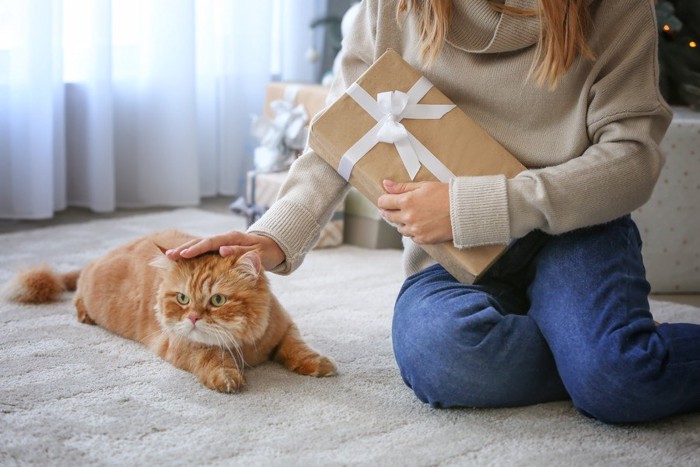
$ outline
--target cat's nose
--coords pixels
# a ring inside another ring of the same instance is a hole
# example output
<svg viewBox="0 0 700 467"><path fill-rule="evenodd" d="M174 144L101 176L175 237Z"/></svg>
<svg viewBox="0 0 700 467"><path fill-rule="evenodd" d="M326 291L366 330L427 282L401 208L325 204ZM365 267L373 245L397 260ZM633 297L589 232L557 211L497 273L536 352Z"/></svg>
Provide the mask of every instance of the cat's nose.
<svg viewBox="0 0 700 467"><path fill-rule="evenodd" d="M196 323L200 318L196 316L190 315L189 318L193 325L197 324Z"/></svg>

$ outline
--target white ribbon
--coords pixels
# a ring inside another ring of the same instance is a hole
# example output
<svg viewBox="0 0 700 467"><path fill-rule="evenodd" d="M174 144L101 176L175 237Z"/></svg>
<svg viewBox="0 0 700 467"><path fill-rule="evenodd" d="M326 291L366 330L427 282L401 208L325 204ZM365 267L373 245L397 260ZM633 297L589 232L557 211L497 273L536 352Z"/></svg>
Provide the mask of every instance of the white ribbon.
<svg viewBox="0 0 700 467"><path fill-rule="evenodd" d="M408 92L394 91L378 93L377 101L355 82L346 92L369 114L376 120L377 124L344 153L340 160L338 170L339 174L348 180L355 164L380 142L395 145L401 159L412 181L423 164L439 181L445 182L456 176L399 122L404 119L439 119L457 106L438 104L417 104L433 86L425 77L421 77Z"/></svg>

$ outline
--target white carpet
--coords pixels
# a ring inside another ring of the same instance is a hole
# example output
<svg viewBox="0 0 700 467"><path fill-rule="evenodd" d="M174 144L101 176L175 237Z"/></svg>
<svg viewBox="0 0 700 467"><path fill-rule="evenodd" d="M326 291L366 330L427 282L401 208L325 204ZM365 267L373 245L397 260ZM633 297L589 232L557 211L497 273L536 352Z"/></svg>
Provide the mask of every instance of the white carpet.
<svg viewBox="0 0 700 467"><path fill-rule="evenodd" d="M392 357L390 330L393 301L403 279L400 269L400 252L366 250L345 246L312 252L299 270L290 277L271 276L274 291L293 315L308 343L336 359L340 375L322 380L300 376L271 363L248 371L248 389L237 395L223 395L204 388L194 377L165 363L139 345L76 321L69 294L61 303L47 306L21 306L0 302L0 456L0 465L173 465L624 465L675 466L700 464L700 413L640 426L610 427L582 417L566 402L513 409L483 410L434 410L416 400L401 380ZM17 268L44 261L63 270L78 267L112 247L151 230L175 227L202 235L244 226L241 219L190 209L64 226L0 235L0 282L4 283ZM700 322L700 309L654 301L655 314L660 320Z"/></svg>

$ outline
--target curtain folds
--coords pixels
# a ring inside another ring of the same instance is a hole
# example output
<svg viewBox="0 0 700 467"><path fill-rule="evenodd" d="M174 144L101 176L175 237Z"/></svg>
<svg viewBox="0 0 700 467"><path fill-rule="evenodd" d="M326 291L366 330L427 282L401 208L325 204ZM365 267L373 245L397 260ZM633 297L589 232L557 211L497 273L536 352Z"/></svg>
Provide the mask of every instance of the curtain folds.
<svg viewBox="0 0 700 467"><path fill-rule="evenodd" d="M305 8L292 9L285 0L22 0L0 0L0 218L33 219L47 218L69 205L86 207L97 212L109 212L118 207L175 206L197 205L202 196L239 194L246 169L251 168L250 116L261 112L265 86L272 76L289 81L314 81L319 71L305 59L306 50L319 44L309 26L312 19L325 15L325 0L304 0Z"/></svg>

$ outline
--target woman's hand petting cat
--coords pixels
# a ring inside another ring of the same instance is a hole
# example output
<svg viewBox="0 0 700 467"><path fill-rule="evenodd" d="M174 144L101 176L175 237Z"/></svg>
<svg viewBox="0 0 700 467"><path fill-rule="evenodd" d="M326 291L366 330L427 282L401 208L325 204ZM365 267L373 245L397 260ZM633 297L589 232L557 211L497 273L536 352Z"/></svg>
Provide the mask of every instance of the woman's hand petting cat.
<svg viewBox="0 0 700 467"><path fill-rule="evenodd" d="M453 236L450 215L449 187L446 183L436 182L412 182L400 183L385 179L383 183L386 193L378 198L378 206L384 219L391 224L395 226L402 235L409 237L418 244L432 244L452 240Z"/></svg>
<svg viewBox="0 0 700 467"><path fill-rule="evenodd" d="M166 256L173 260L192 258L207 252L216 251L223 257L234 255L238 256L250 251L256 251L259 255L263 266L266 270L270 270L282 263L285 259L285 255L277 243L269 237L236 231L232 231L200 239L195 239L166 252Z"/></svg>

